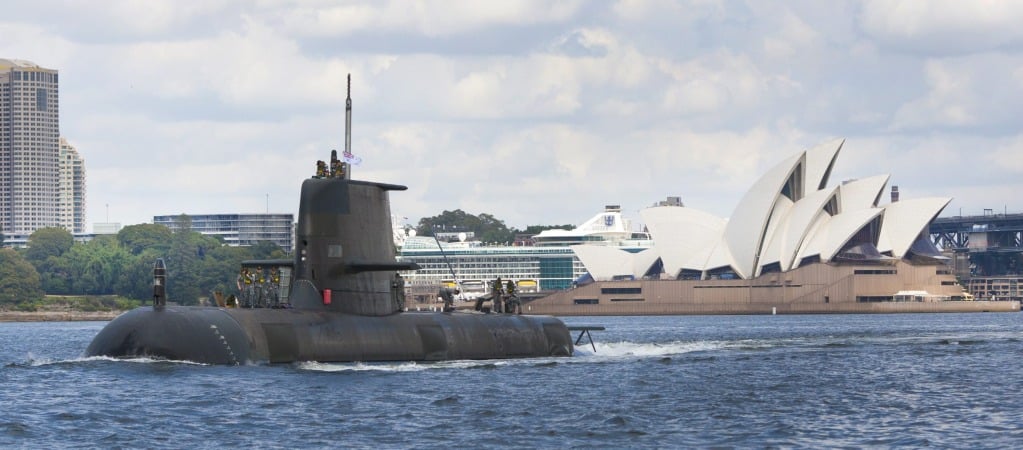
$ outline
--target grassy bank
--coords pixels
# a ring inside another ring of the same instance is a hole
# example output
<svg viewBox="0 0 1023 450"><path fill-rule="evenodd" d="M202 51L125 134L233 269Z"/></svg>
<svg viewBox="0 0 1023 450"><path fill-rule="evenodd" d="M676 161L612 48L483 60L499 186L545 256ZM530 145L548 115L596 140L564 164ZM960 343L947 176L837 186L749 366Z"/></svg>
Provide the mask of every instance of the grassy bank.
<svg viewBox="0 0 1023 450"><path fill-rule="evenodd" d="M81 296L53 296L49 295L36 302L25 302L14 305L0 305L0 322L68 321L81 321L110 320L123 312L141 306L139 301L111 295Z"/></svg>

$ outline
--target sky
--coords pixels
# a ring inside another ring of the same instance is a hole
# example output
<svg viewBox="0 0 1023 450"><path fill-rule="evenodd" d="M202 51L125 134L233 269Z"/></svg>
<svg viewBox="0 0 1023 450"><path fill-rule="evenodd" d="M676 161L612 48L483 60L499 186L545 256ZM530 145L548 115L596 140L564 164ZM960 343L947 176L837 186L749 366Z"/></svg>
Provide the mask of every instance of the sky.
<svg viewBox="0 0 1023 450"><path fill-rule="evenodd" d="M23 59L60 72L60 131L87 161L88 222L147 223L156 215L230 213L296 213L301 180L314 174L315 162L344 147L345 76L352 74L353 121L352 151L364 161L353 170L353 178L406 185L409 190L391 193L392 213L412 224L450 209L491 214L520 229L533 224L580 224L613 203L638 224L638 211L668 196L681 196L685 204L726 218L755 179L788 156L834 138L846 139L830 182L888 173L904 198L953 197L943 216L1023 211L1023 2L982 0L786 1L456 1L131 1L84 2L38 0L6 2L0 22L0 58Z"/></svg>

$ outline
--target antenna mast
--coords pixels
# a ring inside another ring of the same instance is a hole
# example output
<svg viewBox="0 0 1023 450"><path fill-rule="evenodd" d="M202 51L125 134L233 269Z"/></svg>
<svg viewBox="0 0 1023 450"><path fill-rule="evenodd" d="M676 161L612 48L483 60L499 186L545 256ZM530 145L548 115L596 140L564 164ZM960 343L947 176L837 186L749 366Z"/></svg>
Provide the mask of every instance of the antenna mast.
<svg viewBox="0 0 1023 450"><path fill-rule="evenodd" d="M351 75L348 73L348 85L347 90L348 92L346 102L346 111L345 134L345 155L351 155L351 127L352 111L351 88Z"/></svg>

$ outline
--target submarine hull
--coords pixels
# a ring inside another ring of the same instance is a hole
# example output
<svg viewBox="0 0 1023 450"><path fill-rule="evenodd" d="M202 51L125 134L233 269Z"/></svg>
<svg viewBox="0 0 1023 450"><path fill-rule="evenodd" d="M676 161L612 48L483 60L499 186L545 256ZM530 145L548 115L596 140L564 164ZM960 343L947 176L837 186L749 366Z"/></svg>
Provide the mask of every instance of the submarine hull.
<svg viewBox="0 0 1023 450"><path fill-rule="evenodd" d="M555 356L570 356L573 350L571 338L564 324L553 317L469 313L403 312L384 316L370 317L328 311L289 309L248 309L205 307L168 307L161 308L141 307L123 314L112 321L96 336L86 351L87 356L134 357L152 357L212 364L285 363L300 361L336 362L367 361L433 361L463 359L494 359Z"/></svg>

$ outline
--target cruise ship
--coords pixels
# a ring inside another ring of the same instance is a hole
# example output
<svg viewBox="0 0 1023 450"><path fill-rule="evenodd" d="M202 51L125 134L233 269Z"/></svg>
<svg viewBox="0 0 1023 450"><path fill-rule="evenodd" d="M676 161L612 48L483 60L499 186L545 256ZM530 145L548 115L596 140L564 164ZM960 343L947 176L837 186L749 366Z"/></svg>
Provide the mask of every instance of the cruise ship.
<svg viewBox="0 0 1023 450"><path fill-rule="evenodd" d="M420 270L402 272L406 284L407 296L413 304L436 303L439 288L447 287L460 289L459 300L470 301L487 294L494 279L499 278L505 283L510 280L517 285L517 293L528 296L568 289L587 274L587 270L573 251L573 246L583 244L613 247L632 252L641 252L653 246L648 232L632 230L632 222L623 216L619 205L606 205L603 211L571 230L559 229L546 230L532 237L531 242L520 245L487 245L475 240L468 233L454 233L454 238L449 242L433 236L418 236L395 220L395 243L399 248L398 261L417 263Z"/></svg>

